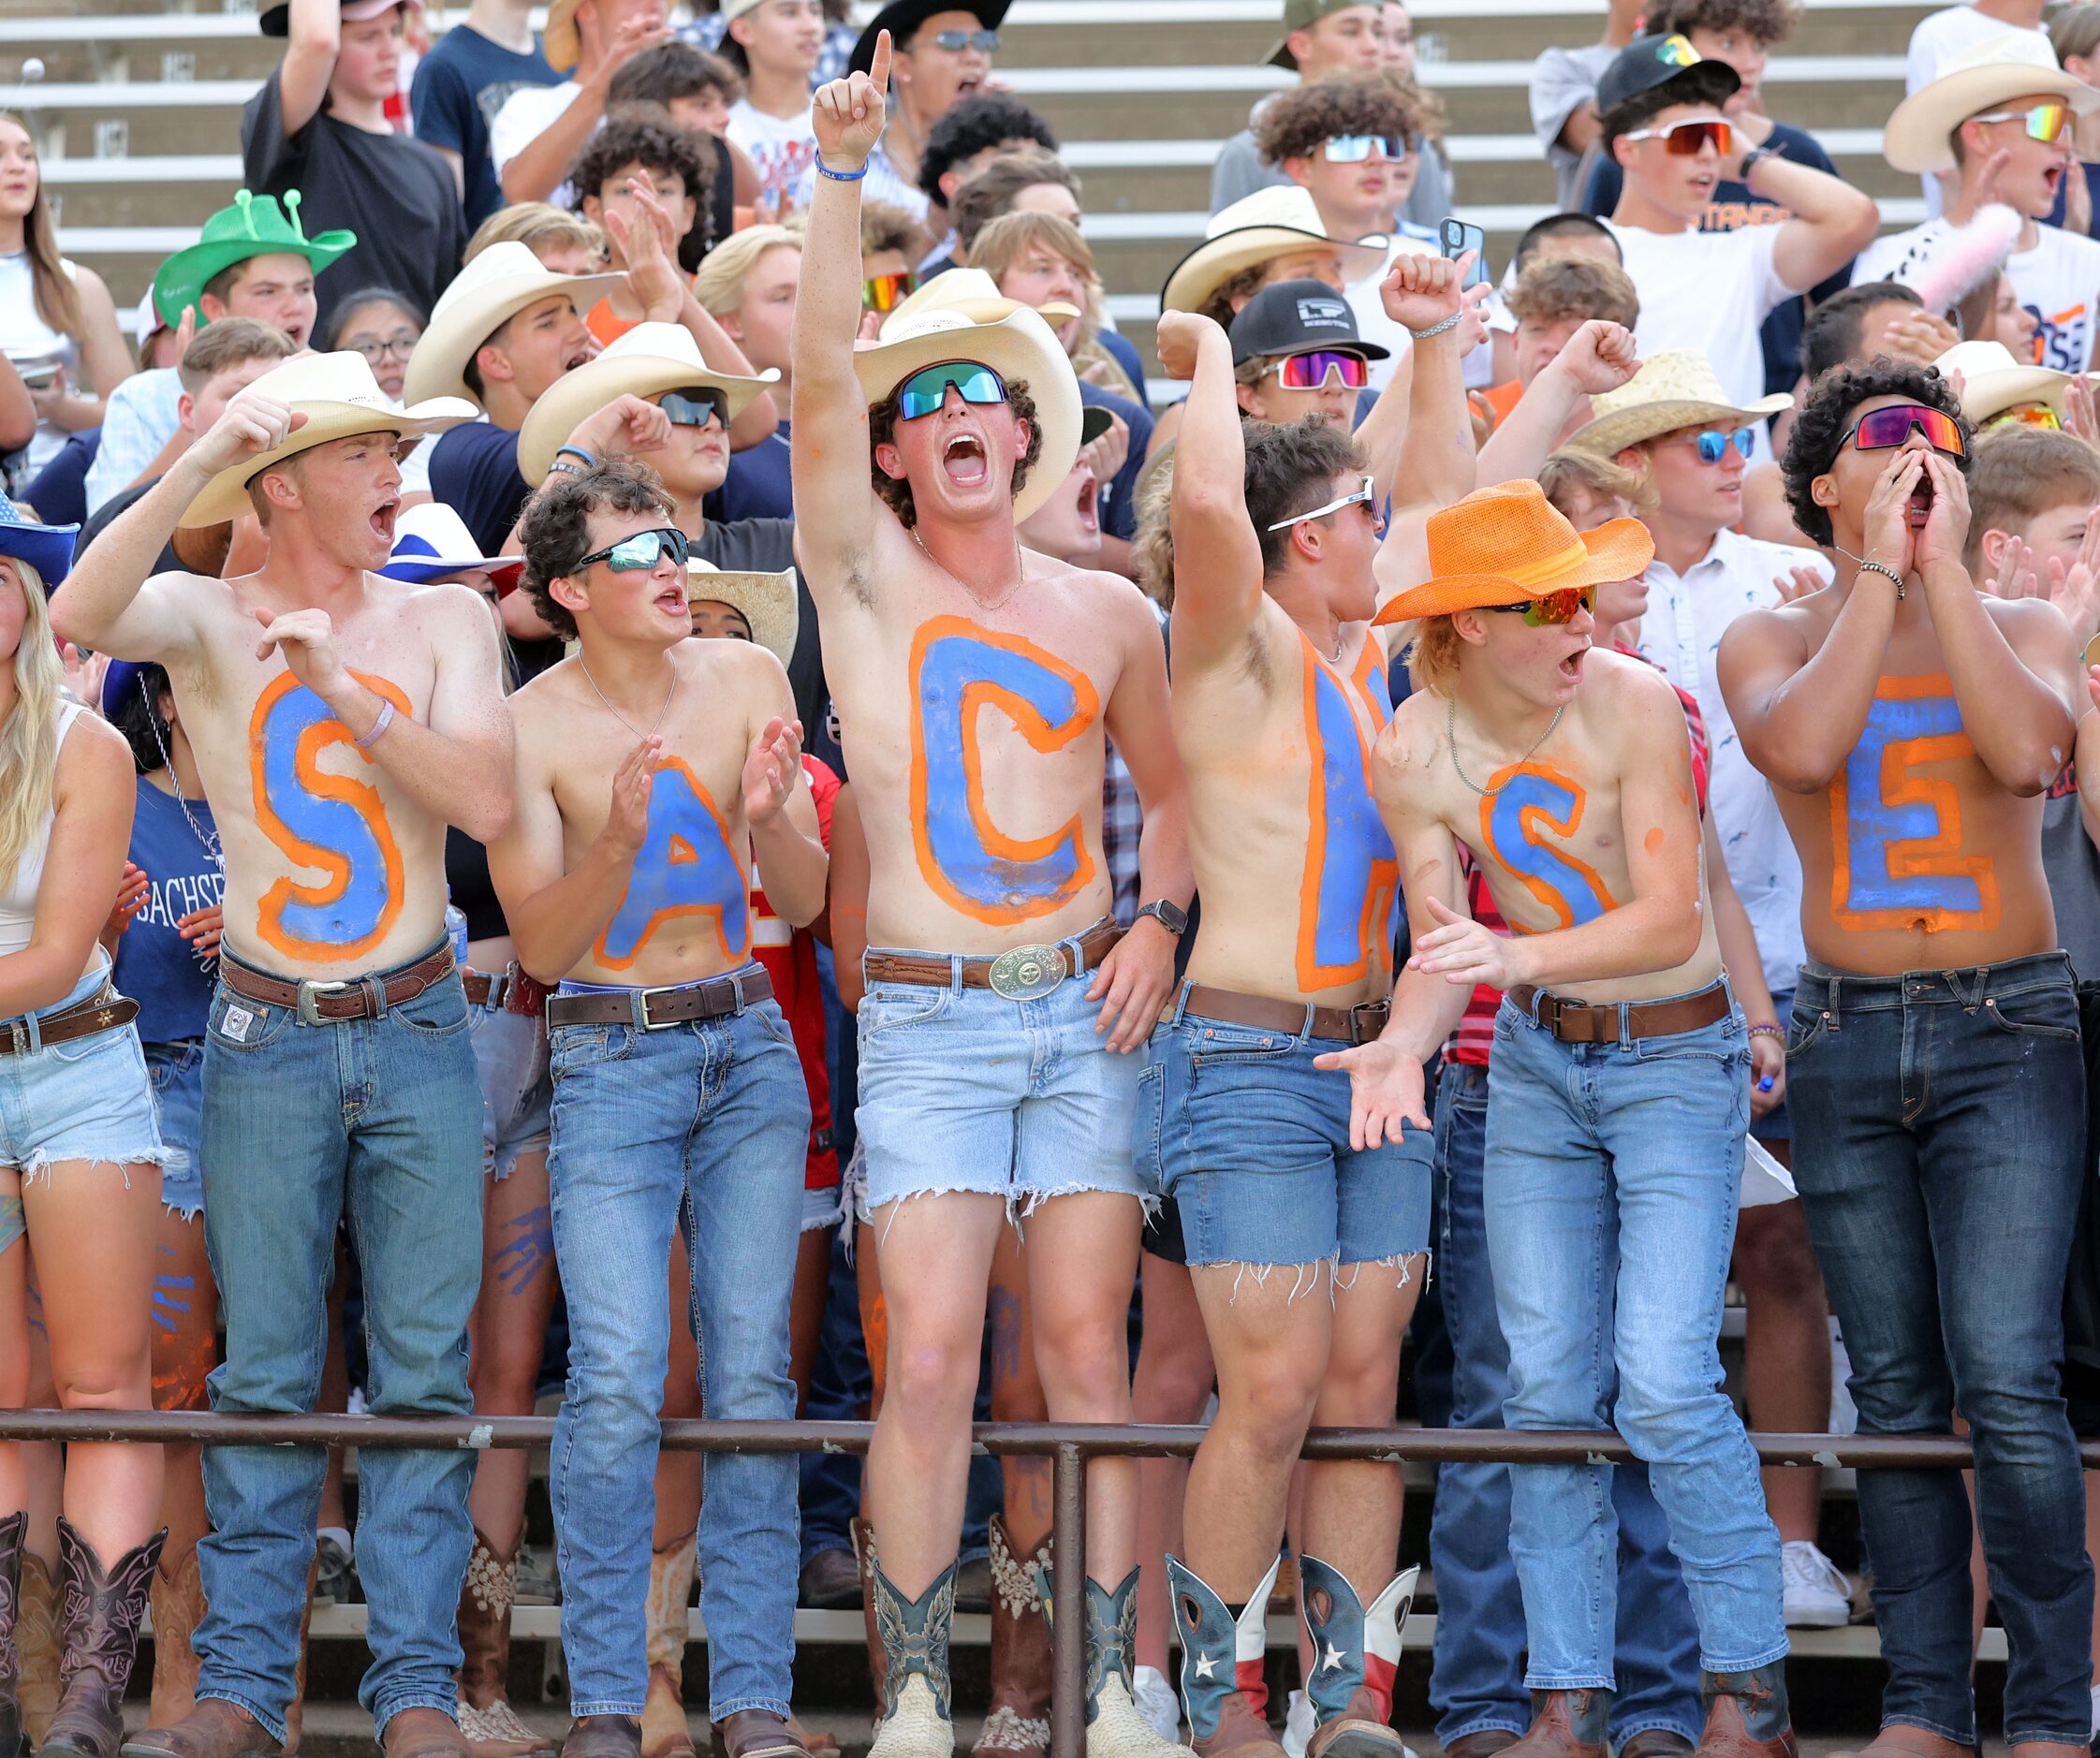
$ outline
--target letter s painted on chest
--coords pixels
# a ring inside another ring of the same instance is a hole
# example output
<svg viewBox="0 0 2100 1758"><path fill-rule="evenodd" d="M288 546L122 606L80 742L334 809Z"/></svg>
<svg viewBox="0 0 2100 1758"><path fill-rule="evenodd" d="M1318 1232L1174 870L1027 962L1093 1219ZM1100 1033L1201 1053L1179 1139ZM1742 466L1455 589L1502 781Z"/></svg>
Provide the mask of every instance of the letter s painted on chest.
<svg viewBox="0 0 2100 1758"><path fill-rule="evenodd" d="M1832 916L1839 926L1852 930L1990 930L2000 920L2000 894L1994 861L1989 853L1962 854L1963 824L1960 794L1952 780L1918 775L1920 766L1974 757L1974 749L1946 675L1881 679L1860 739L1830 789L1833 857Z"/></svg>
<svg viewBox="0 0 2100 1758"><path fill-rule="evenodd" d="M1007 719L1034 750L1048 754L1083 737L1101 715L1096 689L1085 675L1023 637L991 633L961 617L938 617L919 626L908 663L912 699L910 790L913 836L921 876L949 907L984 923L1005 927L1054 914L1092 884L1095 870L1079 814L1040 838L1016 838L999 829L984 794L978 719L990 708Z"/></svg>
<svg viewBox="0 0 2100 1758"><path fill-rule="evenodd" d="M1398 859L1393 844L1373 801L1370 782L1370 743L1344 685L1317 658L1309 641L1303 644L1305 722L1310 742L1309 842L1300 891L1295 974L1301 990L1311 992L1358 981L1374 971L1387 970L1397 926ZM1389 717L1383 674L1373 670L1352 679L1376 731Z"/></svg>
<svg viewBox="0 0 2100 1758"><path fill-rule="evenodd" d="M1490 782L1480 805L1480 829L1484 850L1555 916L1555 929L1567 929L1593 920L1617 905L1596 870L1547 837L1571 838L1579 827L1587 802L1583 784L1543 763L1532 762L1500 770ZM1534 931L1510 920L1513 932Z"/></svg>
<svg viewBox="0 0 2100 1758"><path fill-rule="evenodd" d="M744 863L730 846L727 823L707 791L683 762L671 757L659 763L653 772L645 840L636 856L622 902L593 950L594 960L608 969L624 970L639 961L653 933L683 916L712 916L724 958L740 960L750 953L749 883Z"/></svg>
<svg viewBox="0 0 2100 1758"><path fill-rule="evenodd" d="M327 875L316 885L281 875L265 892L258 906L257 933L263 942L290 960L305 962L330 961L361 955L379 945L397 921L404 901L404 862L378 788L370 781L321 769L319 759L330 747L342 746L363 767L374 763L326 703L287 670L262 690L251 716L249 745L253 797L258 828L296 866ZM415 709L399 686L362 672L351 674L405 716Z"/></svg>

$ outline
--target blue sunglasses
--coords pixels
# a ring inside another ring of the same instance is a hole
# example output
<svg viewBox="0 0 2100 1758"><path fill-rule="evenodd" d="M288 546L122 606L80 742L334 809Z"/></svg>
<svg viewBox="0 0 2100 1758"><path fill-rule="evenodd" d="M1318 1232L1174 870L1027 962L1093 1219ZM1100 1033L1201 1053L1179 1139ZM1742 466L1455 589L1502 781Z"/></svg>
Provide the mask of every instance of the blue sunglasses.
<svg viewBox="0 0 2100 1758"><path fill-rule="evenodd" d="M1731 446L1745 461L1752 457L1755 444L1754 431L1746 428L1728 432L1713 430L1702 431L1693 436L1701 463L1714 465L1721 462Z"/></svg>
<svg viewBox="0 0 2100 1758"><path fill-rule="evenodd" d="M1006 385L991 368L977 362L949 361L924 368L905 379L898 391L900 418L913 421L939 411L945 403L948 388L952 385L966 403L983 406L1007 402Z"/></svg>
<svg viewBox="0 0 2100 1758"><path fill-rule="evenodd" d="M580 558L571 573L578 574L599 562L606 562L612 572L653 571L661 556L668 553L674 565L683 569L687 563L688 544L683 533L672 527L645 530Z"/></svg>

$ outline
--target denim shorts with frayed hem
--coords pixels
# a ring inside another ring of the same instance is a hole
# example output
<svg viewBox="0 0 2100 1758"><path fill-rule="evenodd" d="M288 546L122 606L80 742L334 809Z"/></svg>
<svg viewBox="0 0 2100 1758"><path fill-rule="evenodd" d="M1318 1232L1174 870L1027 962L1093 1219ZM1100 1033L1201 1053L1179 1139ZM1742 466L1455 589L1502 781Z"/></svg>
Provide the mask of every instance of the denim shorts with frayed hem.
<svg viewBox="0 0 2100 1758"><path fill-rule="evenodd" d="M26 1182L55 1165L73 1163L158 1166L166 1156L156 1127L144 1057L135 1026L127 1024L52 1045L40 1044L0 1057L0 1165L20 1168ZM99 963L65 997L36 1014L0 1022L0 1028L33 1037L33 1018L48 1018L100 994L108 980L108 966Z"/></svg>
<svg viewBox="0 0 2100 1758"><path fill-rule="evenodd" d="M482 1098L483 1169L496 1182L507 1179L522 1154L547 1151L551 1139L552 1091L546 1028L541 1018L484 1005L472 1007L468 1023Z"/></svg>
<svg viewBox="0 0 2100 1758"><path fill-rule="evenodd" d="M163 1205L172 1216L186 1223L202 1213L204 1198L198 1157L202 1103L203 1040L193 1037L144 1045L154 1112L165 1152L160 1177Z"/></svg>

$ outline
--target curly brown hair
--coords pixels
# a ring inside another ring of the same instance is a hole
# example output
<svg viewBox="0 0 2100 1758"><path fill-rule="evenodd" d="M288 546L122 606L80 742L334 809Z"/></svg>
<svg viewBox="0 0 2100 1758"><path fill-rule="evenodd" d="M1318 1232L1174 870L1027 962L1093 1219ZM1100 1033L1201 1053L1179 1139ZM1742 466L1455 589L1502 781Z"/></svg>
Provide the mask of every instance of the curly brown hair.
<svg viewBox="0 0 2100 1758"><path fill-rule="evenodd" d="M653 178L677 176L686 197L698 202L705 200L713 182L712 143L698 131L680 129L660 108L637 105L614 112L580 152L566 174L579 213L587 198L603 198L607 185L624 168L638 165Z"/></svg>
<svg viewBox="0 0 2100 1758"><path fill-rule="evenodd" d="M519 531L525 564L521 583L536 611L560 638L574 639L578 629L571 612L551 596L552 580L572 575L583 557L591 551L589 519L595 511L621 514L655 513L671 521L676 510L654 470L628 459L614 457L580 473L555 471L525 505Z"/></svg>
<svg viewBox="0 0 2100 1758"><path fill-rule="evenodd" d="M1794 0L1659 0L1641 25L1644 35L1689 34L1692 30L1740 31L1767 48L1785 40L1798 22L1799 9Z"/></svg>
<svg viewBox="0 0 2100 1758"><path fill-rule="evenodd" d="M1414 145L1423 133L1421 110L1405 88L1379 74L1339 75L1308 82L1277 94L1263 110L1256 128L1256 146L1264 164L1278 165L1288 159L1310 156L1327 139L1342 135L1399 135Z"/></svg>
<svg viewBox="0 0 2100 1758"><path fill-rule="evenodd" d="M895 441L901 386L868 409L872 480L875 491L908 531L917 523L916 506L908 479L891 478L874 459L874 448ZM1018 496L1041 454L1042 433L1035 403L1023 379L1007 382L1007 404L1016 419L1028 423L1029 438L1026 452L1015 462L1009 492Z"/></svg>

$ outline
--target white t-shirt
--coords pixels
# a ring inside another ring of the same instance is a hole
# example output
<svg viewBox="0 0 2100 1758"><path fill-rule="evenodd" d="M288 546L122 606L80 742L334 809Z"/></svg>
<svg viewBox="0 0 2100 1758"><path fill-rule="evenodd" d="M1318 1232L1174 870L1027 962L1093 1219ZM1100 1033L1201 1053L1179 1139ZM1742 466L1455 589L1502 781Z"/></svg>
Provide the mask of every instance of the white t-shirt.
<svg viewBox="0 0 2100 1758"><path fill-rule="evenodd" d="M776 203L795 187L816 154L816 142L807 108L786 120L757 110L746 98L739 100L728 112L727 139L753 160L766 196Z"/></svg>
<svg viewBox="0 0 2100 1758"><path fill-rule="evenodd" d="M2035 247L2011 256L2005 268L2019 300L2037 319L2037 363L2062 371L2083 374L2093 366L2095 338L2094 307L2100 297L2100 242L2037 222ZM1854 284L1897 276L1910 257L1927 256L1952 229L1944 218L1876 240L1855 260Z"/></svg>
<svg viewBox="0 0 2100 1758"><path fill-rule="evenodd" d="M1371 361L1371 389L1383 391L1394 370L1416 344L1404 327L1386 315L1386 301L1378 297L1378 289L1393 267L1393 259L1403 253L1417 256L1437 256L1436 240L1398 237L1375 272L1351 282L1342 297L1349 301L1349 309L1356 314L1358 337L1388 350L1384 359Z"/></svg>
<svg viewBox="0 0 2100 1758"><path fill-rule="evenodd" d="M1911 36L1906 61L1905 95L1913 95L1935 80L1944 65L1957 54L1992 37L2011 34L2026 34L2023 27L2012 25L1976 11L1972 5L1960 4L1930 14L1919 21ZM1928 217L1936 217L1942 211L1942 187L1937 177L1928 174L1921 179ZM2048 43L2048 33L2036 26L2031 33Z"/></svg>
<svg viewBox="0 0 2100 1758"><path fill-rule="evenodd" d="M1669 350L1693 349L1707 356L1726 396L1738 406L1745 406L1764 395L1765 366L1759 328L1772 310L1802 290L1785 286L1773 261L1780 227L1755 226L1729 232L1658 233L1605 221L1621 246L1624 269L1638 293L1639 315L1634 335L1642 358ZM1764 423L1756 424L1757 458L1769 457L1769 435Z"/></svg>
<svg viewBox="0 0 2100 1758"><path fill-rule="evenodd" d="M507 165L566 110L580 94L581 88L574 80L551 86L524 86L509 95L490 125L491 154L499 181ZM546 198L553 205L566 209L572 205L570 187L565 181Z"/></svg>

